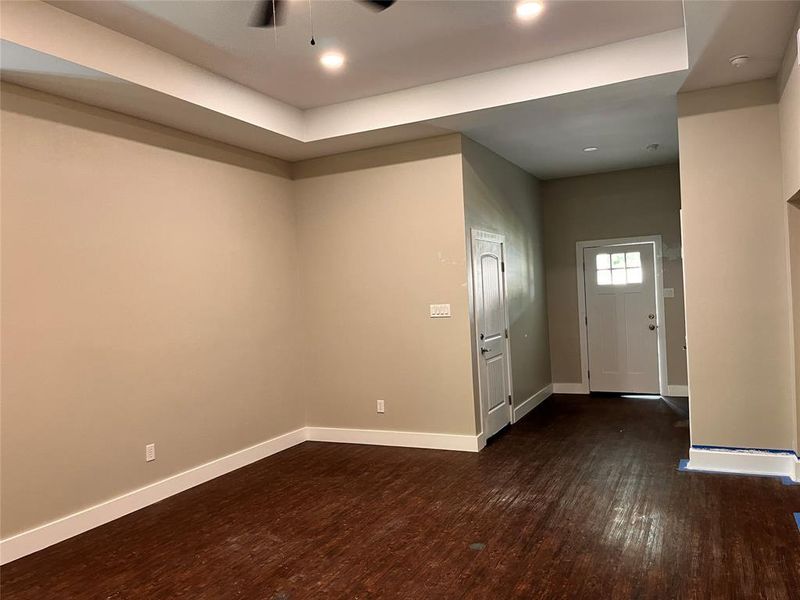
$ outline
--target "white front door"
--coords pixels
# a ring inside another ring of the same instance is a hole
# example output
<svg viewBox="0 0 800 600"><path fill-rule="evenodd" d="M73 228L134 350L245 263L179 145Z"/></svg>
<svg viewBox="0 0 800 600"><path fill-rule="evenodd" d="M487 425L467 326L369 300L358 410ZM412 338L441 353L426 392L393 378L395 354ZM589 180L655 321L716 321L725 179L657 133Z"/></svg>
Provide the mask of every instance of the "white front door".
<svg viewBox="0 0 800 600"><path fill-rule="evenodd" d="M658 327L656 305L656 287L653 243L643 243L584 248L584 274L588 339L589 379L591 391L659 394Z"/></svg>
<svg viewBox="0 0 800 600"><path fill-rule="evenodd" d="M506 302L504 280L503 245L501 241L476 238L473 242L473 270L475 290L475 301L480 389L484 434L488 437L496 433L510 422L510 405L506 327Z"/></svg>

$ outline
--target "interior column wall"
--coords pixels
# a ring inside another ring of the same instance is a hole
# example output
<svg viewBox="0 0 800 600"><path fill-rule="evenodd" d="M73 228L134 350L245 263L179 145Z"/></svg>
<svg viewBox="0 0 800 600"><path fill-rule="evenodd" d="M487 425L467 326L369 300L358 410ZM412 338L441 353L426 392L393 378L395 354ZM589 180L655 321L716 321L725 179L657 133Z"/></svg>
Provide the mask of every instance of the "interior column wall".
<svg viewBox="0 0 800 600"><path fill-rule="evenodd" d="M800 453L800 392L800 359L800 219L800 202L791 202L786 205L787 217L789 259L792 308L793 332L793 346L795 397L796 419L795 423L797 428L794 449Z"/></svg>
<svg viewBox="0 0 800 600"><path fill-rule="evenodd" d="M792 375L786 229L786 210L781 189L781 161L777 99L775 79L682 94L678 96L685 283L692 444L699 445L778 449L788 449L793 447L795 412Z"/></svg>
<svg viewBox="0 0 800 600"><path fill-rule="evenodd" d="M800 191L800 65L798 61L796 36L800 26L800 12L793 28L795 34L790 38L778 78L779 102L778 108L779 114L782 166L782 178L783 196L786 201L796 197Z"/></svg>
<svg viewBox="0 0 800 600"><path fill-rule="evenodd" d="M779 115L782 163L782 186L783 198L787 203L786 210L791 293L794 347L793 365L794 369L796 416L795 450L800 454L800 66L798 62L797 45L793 36L787 47L778 81L779 95ZM796 35L800 27L800 12L793 28Z"/></svg>

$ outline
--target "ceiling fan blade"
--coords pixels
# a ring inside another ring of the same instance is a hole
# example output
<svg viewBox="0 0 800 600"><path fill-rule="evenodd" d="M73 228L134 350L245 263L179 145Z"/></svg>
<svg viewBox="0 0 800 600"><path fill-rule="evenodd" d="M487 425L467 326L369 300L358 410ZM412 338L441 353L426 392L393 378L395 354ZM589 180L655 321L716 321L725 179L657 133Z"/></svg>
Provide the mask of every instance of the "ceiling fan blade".
<svg viewBox="0 0 800 600"><path fill-rule="evenodd" d="M285 19L285 4L286 0L260 0L257 4L250 21L250 26L255 27L268 27L279 26L283 24Z"/></svg>
<svg viewBox="0 0 800 600"><path fill-rule="evenodd" d="M361 0L359 1L376 11L382 11L392 6L397 0Z"/></svg>

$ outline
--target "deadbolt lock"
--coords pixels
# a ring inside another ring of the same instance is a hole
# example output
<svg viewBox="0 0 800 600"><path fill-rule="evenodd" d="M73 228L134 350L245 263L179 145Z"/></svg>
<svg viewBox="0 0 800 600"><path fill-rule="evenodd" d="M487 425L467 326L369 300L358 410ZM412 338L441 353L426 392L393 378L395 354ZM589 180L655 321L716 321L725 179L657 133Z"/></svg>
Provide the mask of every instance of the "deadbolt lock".
<svg viewBox="0 0 800 600"><path fill-rule="evenodd" d="M648 315L648 318L652 320L653 319L655 318L655 315L651 313L651 314Z"/></svg>

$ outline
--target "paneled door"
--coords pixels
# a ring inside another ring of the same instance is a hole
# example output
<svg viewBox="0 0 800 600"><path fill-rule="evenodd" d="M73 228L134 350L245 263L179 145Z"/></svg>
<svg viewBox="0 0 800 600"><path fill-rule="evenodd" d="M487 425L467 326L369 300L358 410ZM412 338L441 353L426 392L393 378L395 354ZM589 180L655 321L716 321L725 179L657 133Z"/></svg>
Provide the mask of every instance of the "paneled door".
<svg viewBox="0 0 800 600"><path fill-rule="evenodd" d="M511 410L511 400L508 362L507 323L503 245L502 236L480 232L473 232L473 275L480 389L484 433L487 438L496 433L510 422Z"/></svg>
<svg viewBox="0 0 800 600"><path fill-rule="evenodd" d="M652 243L608 246L584 248L584 275L588 340L589 382L591 391L659 394L658 332L654 248Z"/></svg>

